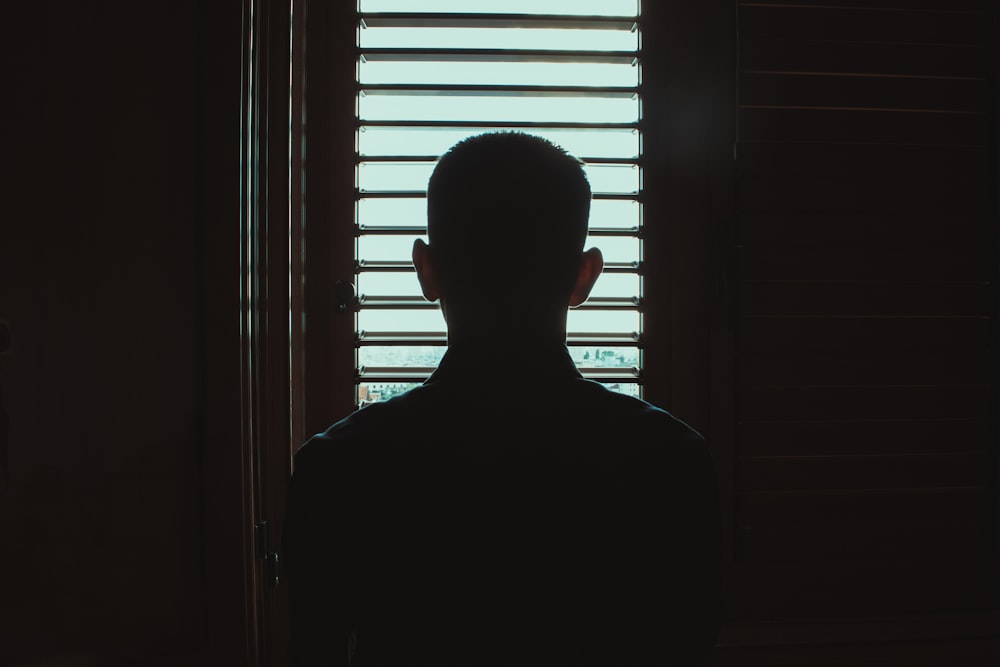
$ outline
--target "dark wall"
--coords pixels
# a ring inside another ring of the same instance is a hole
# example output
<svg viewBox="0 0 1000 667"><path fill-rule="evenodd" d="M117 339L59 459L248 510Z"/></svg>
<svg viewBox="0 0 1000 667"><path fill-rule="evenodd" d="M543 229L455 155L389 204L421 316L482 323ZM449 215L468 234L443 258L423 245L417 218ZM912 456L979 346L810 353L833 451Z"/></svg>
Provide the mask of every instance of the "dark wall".
<svg viewBox="0 0 1000 667"><path fill-rule="evenodd" d="M204 13L197 0L164 3L20 3L4 21L5 73L15 84L4 104L4 193L0 232L0 319L8 319L14 336L12 349L0 358L0 400L9 425L0 457L0 571L5 573L0 605L0 664L41 664L58 656L68 664L102 664L107 659L181 654L205 648L209 631L206 503L203 404L206 363L202 261L207 235L200 178L205 139L199 74L205 66ZM234 103L231 129L238 133L238 108Z"/></svg>

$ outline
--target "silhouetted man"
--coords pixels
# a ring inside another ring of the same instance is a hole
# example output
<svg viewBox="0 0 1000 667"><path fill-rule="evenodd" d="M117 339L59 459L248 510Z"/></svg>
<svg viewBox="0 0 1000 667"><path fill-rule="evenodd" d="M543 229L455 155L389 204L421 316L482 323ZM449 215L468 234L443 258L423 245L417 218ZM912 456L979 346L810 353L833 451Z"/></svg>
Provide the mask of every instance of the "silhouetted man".
<svg viewBox="0 0 1000 667"><path fill-rule="evenodd" d="M584 302L604 266L599 249L585 250L591 191L579 161L542 139L518 133L495 133L462 140L439 160L428 185L428 242L415 241L412 258L425 298L440 301L448 331L448 350L427 382L400 396L361 409L308 441L297 453L283 543L292 614L292 651L296 665L545 665L705 665L719 625L718 506L712 460L700 435L664 410L583 379L566 350L566 310Z"/></svg>

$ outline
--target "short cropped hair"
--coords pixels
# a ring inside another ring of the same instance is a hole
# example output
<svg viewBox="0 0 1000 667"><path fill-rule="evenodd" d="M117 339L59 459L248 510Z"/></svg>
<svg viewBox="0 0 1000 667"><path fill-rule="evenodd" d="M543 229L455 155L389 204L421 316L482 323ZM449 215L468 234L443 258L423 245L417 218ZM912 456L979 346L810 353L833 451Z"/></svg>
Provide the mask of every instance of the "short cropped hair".
<svg viewBox="0 0 1000 667"><path fill-rule="evenodd" d="M519 132L491 132L461 140L440 158L430 178L427 192L428 240L454 296L473 295L496 299L514 290L520 290L519 298L552 300L570 294L588 230L591 190L581 161L547 139ZM515 247L518 258L517 270L503 275L490 270L502 244Z"/></svg>

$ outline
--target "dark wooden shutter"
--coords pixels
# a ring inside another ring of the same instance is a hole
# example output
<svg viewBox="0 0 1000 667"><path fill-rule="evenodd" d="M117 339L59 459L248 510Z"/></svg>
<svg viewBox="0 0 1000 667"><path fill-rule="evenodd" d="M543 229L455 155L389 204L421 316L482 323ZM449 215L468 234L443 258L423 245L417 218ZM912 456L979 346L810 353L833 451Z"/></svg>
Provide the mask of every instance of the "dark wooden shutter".
<svg viewBox="0 0 1000 667"><path fill-rule="evenodd" d="M735 587L730 600L733 617L753 620L875 616L983 611L997 606L989 582L996 560L996 304L995 123L988 92L996 85L990 65L987 3L971 0L799 1L738 3L738 302L736 313Z"/></svg>

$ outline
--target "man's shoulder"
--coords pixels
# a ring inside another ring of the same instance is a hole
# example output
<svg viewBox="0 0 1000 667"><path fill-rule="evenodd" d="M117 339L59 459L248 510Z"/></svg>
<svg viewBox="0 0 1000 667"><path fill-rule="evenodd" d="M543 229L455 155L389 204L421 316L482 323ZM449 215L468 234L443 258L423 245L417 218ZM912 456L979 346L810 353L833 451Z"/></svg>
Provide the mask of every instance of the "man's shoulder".
<svg viewBox="0 0 1000 667"><path fill-rule="evenodd" d="M358 447L387 439L397 439L399 430L419 428L415 421L425 411L428 397L424 387L419 387L389 399L369 404L336 421L323 431L314 435L301 445L296 454L296 459L317 458L328 456L347 456Z"/></svg>
<svg viewBox="0 0 1000 667"><path fill-rule="evenodd" d="M576 379L556 387L544 395L533 393L530 387L513 388L496 385L477 393L446 385L423 385L385 401L370 404L337 421L324 431L310 438L297 452L297 460L337 459L342 462L357 457L404 454L410 447L423 448L431 440L478 442L482 444L501 441L572 442L574 446L599 450L614 449L620 452L664 448L665 453L704 448L704 438L697 430L667 410L642 399L614 391L593 380Z"/></svg>
<svg viewBox="0 0 1000 667"><path fill-rule="evenodd" d="M644 432L678 441L700 442L704 439L696 429L666 409L638 397L614 391L597 382L589 380L581 380L576 383L577 390L567 398L576 404L580 412L586 413L590 421L606 424L608 428L617 429L624 433Z"/></svg>

